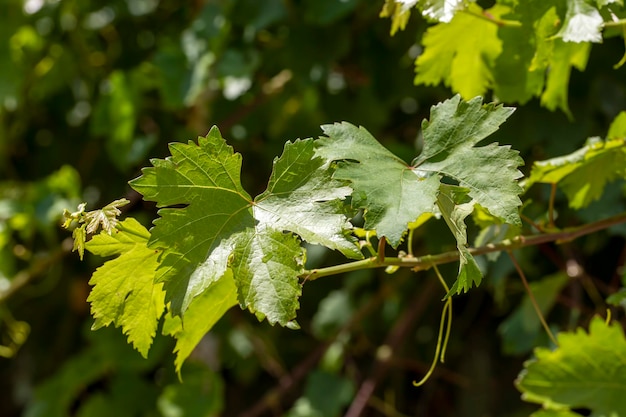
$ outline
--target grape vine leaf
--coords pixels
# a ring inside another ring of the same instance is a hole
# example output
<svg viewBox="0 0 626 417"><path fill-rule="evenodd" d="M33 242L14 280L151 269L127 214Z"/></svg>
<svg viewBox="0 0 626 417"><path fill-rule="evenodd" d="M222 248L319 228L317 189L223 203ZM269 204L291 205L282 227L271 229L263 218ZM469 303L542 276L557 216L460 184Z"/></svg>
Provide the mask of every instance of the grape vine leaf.
<svg viewBox="0 0 626 417"><path fill-rule="evenodd" d="M582 71L586 68L591 48L588 42L575 43L571 42L565 42L560 39L554 39L549 47L550 53L547 60L542 64L547 71L547 77L545 89L541 97L541 104L552 111L559 108L571 119L572 117L568 104L568 88L572 67Z"/></svg>
<svg viewBox="0 0 626 417"><path fill-rule="evenodd" d="M350 180L355 191L352 196L352 203L355 207L366 209L364 229L375 229L378 236L384 236L393 247L397 247L401 241L409 222L415 221L422 213L429 213L433 211L440 182L437 176L421 176L409 165L389 151L364 129L345 123L321 126L327 137L318 139L318 154L330 161L341 161L333 177L342 180Z"/></svg>
<svg viewBox="0 0 626 417"><path fill-rule="evenodd" d="M602 36L601 32L603 24L603 19L598 10L585 0L567 0L567 12L561 28L555 36L562 38L566 42L573 42L577 43L584 42L593 42L598 43L602 42Z"/></svg>
<svg viewBox="0 0 626 417"><path fill-rule="evenodd" d="M544 89L546 65L536 65L548 61L552 43L551 37L555 34L559 21L559 17L554 6L542 0L526 0L522 6L515 9L514 13L505 17L519 22L521 26L508 25L502 26L497 33L503 43L502 52L496 60L493 68L494 76L494 94L503 102L518 102L523 104L532 98L540 95Z"/></svg>
<svg viewBox="0 0 626 417"><path fill-rule="evenodd" d="M477 5L471 2L468 6L468 13L457 13L449 23L441 23L428 28L423 38L424 52L415 60L416 70L415 84L434 85L442 83L461 95L465 99L484 94L492 84L493 79L492 68L495 61L502 51L502 42L498 35L498 26L487 19L479 18L484 11ZM491 16L498 17L509 11L508 7L497 5L488 10Z"/></svg>
<svg viewBox="0 0 626 417"><path fill-rule="evenodd" d="M181 316L193 300L232 269L241 308L247 308L261 319L266 317L270 322L285 325L295 317L301 290L298 279L303 270L305 253L296 234L310 243L323 245L340 251L352 259L362 256L349 232L351 228L342 199L351 194L351 189L341 182L331 179L332 169L316 156L312 139L300 140L286 144L282 156L274 161L274 168L266 191L253 200L243 188L240 181L241 159L223 139L218 129L213 127L206 137L201 137L195 142L170 144L171 158L151 160L153 167L144 168L142 176L129 183L147 199L158 203L160 219L155 220L149 247L163 250L156 276L156 282L164 282L166 301L170 301L173 314Z"/></svg>
<svg viewBox="0 0 626 417"><path fill-rule="evenodd" d="M165 309L164 293L161 284L154 284L153 280L158 264L158 251L146 247L151 234L138 222L132 218L128 218L118 224L111 234L104 230L86 243L86 250L100 256L120 255L118 257L105 263L95 271L89 283L94 286L87 300L91 305L91 312L95 319L92 329L95 330L113 323L118 327L122 327L123 332L128 336L128 340L145 358L155 335L159 320Z"/></svg>
<svg viewBox="0 0 626 417"><path fill-rule="evenodd" d="M221 279L213 283L201 294L192 300L184 316L184 324L180 317L166 314L163 329L163 334L173 336L176 340L174 351L176 353L175 366L177 373L180 374L183 363L203 337L229 309L237 304L237 289L230 269Z"/></svg>
<svg viewBox="0 0 626 417"><path fill-rule="evenodd" d="M570 207L577 209L585 207L595 200L600 198L607 183L618 178L626 178L626 138L612 139L604 141L598 138L590 138L585 146L571 154L534 163L531 173L525 184L526 189L536 183L556 184L564 192L568 199Z"/></svg>
<svg viewBox="0 0 626 417"><path fill-rule="evenodd" d="M380 14L381 17L390 17L392 21L391 32L392 36L399 30L403 30L408 22L413 7L417 7L420 11L423 17L433 21L448 23L452 19L457 11L462 9L466 6L462 0L386 0Z"/></svg>
<svg viewBox="0 0 626 417"><path fill-rule="evenodd" d="M407 164L386 149L364 129L347 123L322 126L325 136L317 141L319 155L330 161L337 161L338 167L333 178L350 181L354 190L352 197L354 206L365 209L365 229L376 229L378 236L385 236L393 247L397 247L409 223L414 221L423 214L433 213L442 177L446 177L469 189L469 196L493 215L511 224L520 224L518 208L521 203L518 196L522 190L516 180L522 175L517 168L523 161L510 147L493 144L481 147L473 146L492 133L511 115L514 109L492 104L483 105L480 96L466 103L458 95L431 108L431 120L422 122L424 145L422 153L411 164Z"/></svg>
<svg viewBox="0 0 626 417"><path fill-rule="evenodd" d="M455 237L460 260L458 278L450 289L448 296L454 293L460 294L462 289L466 293L471 287L480 285L482 278L482 274L474 258L469 251L467 244L467 236L465 218L472 213L474 209L475 201L468 198L469 189L461 187L442 184L437 199L437 204L442 216Z"/></svg>
<svg viewBox="0 0 626 417"><path fill-rule="evenodd" d="M522 393L522 399L535 403L542 404L544 408L557 410L583 408L590 409L592 417L626 415L626 403L623 399L626 394L626 339L619 323L607 324L601 317L596 317L591 320L588 334L582 328L574 332L564 332L557 335L559 346L554 350L543 348L535 348L535 358L526 362L523 370L516 381L516 386Z"/></svg>
<svg viewBox="0 0 626 417"><path fill-rule="evenodd" d="M615 118L611 124L607 135L607 139L611 139L626 138L626 111L621 111Z"/></svg>

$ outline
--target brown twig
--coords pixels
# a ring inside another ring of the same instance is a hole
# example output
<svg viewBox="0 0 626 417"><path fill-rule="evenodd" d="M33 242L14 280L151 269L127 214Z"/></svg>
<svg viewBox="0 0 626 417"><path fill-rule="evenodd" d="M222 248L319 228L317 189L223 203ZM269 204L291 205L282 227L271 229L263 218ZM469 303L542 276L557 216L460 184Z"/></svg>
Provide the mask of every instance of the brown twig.
<svg viewBox="0 0 626 417"><path fill-rule="evenodd" d="M31 282L35 278L48 271L50 267L58 262L66 255L70 252L72 243L67 244L63 242L60 247L46 256L33 262L30 267L17 273L10 282L10 286L4 290L0 292L0 303L5 302L22 288Z"/></svg>
<svg viewBox="0 0 626 417"><path fill-rule="evenodd" d="M551 242L567 242L592 233L626 222L626 212L606 219L576 227L564 229L559 231L529 236L520 236L497 243L475 248L468 249L472 255L479 255L496 252L508 251L525 247L538 245ZM334 275L358 270L391 266L409 267L416 271L429 269L433 266L458 261L459 257L459 251L451 251L439 254L416 257L385 257L382 262L378 257L374 257L339 265L305 271L301 277L307 277L308 281L312 281L322 277Z"/></svg>
<svg viewBox="0 0 626 417"><path fill-rule="evenodd" d="M541 323L552 342L557 346L559 345L557 340L548 325L546 321L535 297L531 289L523 271L520 266L516 259L511 251L507 251L508 254L518 273L527 292L532 305Z"/></svg>

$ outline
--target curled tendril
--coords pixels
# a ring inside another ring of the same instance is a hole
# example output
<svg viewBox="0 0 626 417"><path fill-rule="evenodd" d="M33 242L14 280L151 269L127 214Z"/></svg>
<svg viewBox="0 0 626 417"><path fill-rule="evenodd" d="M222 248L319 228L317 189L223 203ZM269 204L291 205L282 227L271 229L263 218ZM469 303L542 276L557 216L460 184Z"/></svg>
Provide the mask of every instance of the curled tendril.
<svg viewBox="0 0 626 417"><path fill-rule="evenodd" d="M452 297L445 298L445 303L443 307L435 353L433 360L429 369L425 376L419 381L413 381L413 385L417 387L423 385L430 377L434 371L438 360L442 363L444 363L446 350L450 335L452 318ZM448 295L450 290L442 276L436 265L432 266L442 286ZM444 335L444 326L445 328L445 338Z"/></svg>

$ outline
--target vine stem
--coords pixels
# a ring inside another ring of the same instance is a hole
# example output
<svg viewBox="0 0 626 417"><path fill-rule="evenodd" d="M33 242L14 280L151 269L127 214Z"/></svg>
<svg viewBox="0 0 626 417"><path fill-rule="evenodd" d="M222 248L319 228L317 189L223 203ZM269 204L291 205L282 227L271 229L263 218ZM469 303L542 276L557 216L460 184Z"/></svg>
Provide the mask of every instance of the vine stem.
<svg viewBox="0 0 626 417"><path fill-rule="evenodd" d="M359 270L395 266L412 268L416 271L426 270L434 266L459 261L459 251L450 251L438 254L415 257L406 256L402 257L385 257L377 256L338 265L304 271L300 276L310 281L325 277ZM558 231L528 236L520 236L497 243L469 249L471 255L480 255L489 253L506 251L553 242L561 243L570 241L589 234L626 222L626 212L622 214L587 224Z"/></svg>
<svg viewBox="0 0 626 417"><path fill-rule="evenodd" d="M517 271L524 286L527 292L532 305L541 323L549 337L555 346L559 346L558 342L547 323L539 305L532 291L523 271L520 266L515 257L511 251L507 251L507 255L508 254Z"/></svg>

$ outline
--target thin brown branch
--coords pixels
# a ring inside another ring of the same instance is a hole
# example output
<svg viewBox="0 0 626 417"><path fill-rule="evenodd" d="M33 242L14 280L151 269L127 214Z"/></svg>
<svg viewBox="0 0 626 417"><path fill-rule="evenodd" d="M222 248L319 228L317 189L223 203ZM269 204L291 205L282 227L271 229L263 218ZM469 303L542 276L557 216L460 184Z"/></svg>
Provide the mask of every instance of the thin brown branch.
<svg viewBox="0 0 626 417"><path fill-rule="evenodd" d="M32 262L30 267L17 273L11 280L9 287L4 290L0 291L0 303L4 302L17 293L20 289L29 284L32 280L48 271L50 267L60 261L63 257L69 253L72 247L71 240L68 245L64 240L59 248L51 252L46 256Z"/></svg>
<svg viewBox="0 0 626 417"><path fill-rule="evenodd" d="M531 289L523 271L520 266L515 257L511 251L507 251L507 252L519 275L526 290L532 305L541 323L554 345L558 346L558 342L555 337L548 325L539 306L534 294Z"/></svg>
<svg viewBox="0 0 626 417"><path fill-rule="evenodd" d="M553 242L559 243L571 241L580 237L626 222L626 212L606 219L576 227L568 228L559 231L527 236L520 236L497 243L475 248L470 248L469 251L474 255L480 255L489 253L506 251ZM385 257L382 262L379 257L374 257L339 265L305 271L301 277L306 277L310 281L323 277L364 269L392 266L408 267L416 271L429 269L433 266L458 261L459 257L459 251L452 251L434 255L427 255L419 257Z"/></svg>

